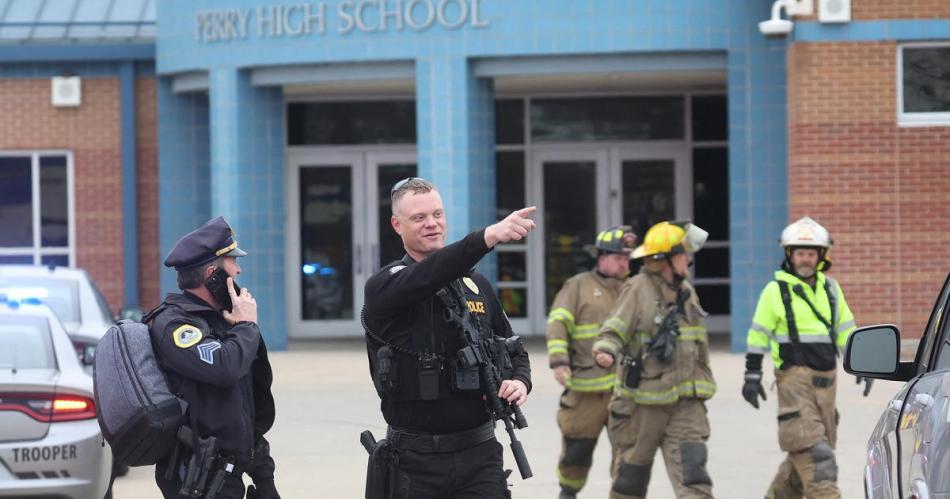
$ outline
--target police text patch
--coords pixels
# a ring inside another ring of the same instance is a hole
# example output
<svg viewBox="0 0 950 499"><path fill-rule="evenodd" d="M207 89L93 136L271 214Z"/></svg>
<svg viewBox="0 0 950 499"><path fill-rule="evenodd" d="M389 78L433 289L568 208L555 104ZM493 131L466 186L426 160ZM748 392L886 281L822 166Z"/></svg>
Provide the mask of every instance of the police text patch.
<svg viewBox="0 0 950 499"><path fill-rule="evenodd" d="M467 300L467 304L469 309L472 313L481 314L486 314L485 303L480 301Z"/></svg>
<svg viewBox="0 0 950 499"><path fill-rule="evenodd" d="M174 344L180 348L188 348L200 342L203 336L203 334L200 329L192 325L186 324L177 328L173 333Z"/></svg>

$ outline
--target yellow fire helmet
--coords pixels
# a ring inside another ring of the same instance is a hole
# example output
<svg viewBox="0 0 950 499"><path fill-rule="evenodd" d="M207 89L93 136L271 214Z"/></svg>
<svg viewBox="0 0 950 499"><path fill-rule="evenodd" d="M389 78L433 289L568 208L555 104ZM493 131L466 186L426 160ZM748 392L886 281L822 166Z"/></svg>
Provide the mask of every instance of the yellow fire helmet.
<svg viewBox="0 0 950 499"><path fill-rule="evenodd" d="M631 254L636 246L637 239L635 234L632 231L632 227L628 225L621 225L617 226L613 226L603 231L598 234L594 245L585 245L584 249L593 257L603 254Z"/></svg>
<svg viewBox="0 0 950 499"><path fill-rule="evenodd" d="M636 259L648 257L658 260L680 253L696 253L702 248L708 237L708 232L702 229L688 221L665 221L654 225L646 233L643 244L636 248L631 257Z"/></svg>

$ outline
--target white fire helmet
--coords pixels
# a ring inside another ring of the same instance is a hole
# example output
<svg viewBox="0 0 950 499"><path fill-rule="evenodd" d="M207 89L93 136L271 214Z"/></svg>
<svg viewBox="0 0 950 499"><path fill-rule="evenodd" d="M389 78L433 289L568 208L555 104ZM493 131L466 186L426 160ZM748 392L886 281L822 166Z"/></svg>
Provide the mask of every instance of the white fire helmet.
<svg viewBox="0 0 950 499"><path fill-rule="evenodd" d="M826 250L832 246L833 241L828 231L824 227L808 216L806 216L785 227L782 233L780 243L782 247L787 249L793 247L810 247L823 248Z"/></svg>

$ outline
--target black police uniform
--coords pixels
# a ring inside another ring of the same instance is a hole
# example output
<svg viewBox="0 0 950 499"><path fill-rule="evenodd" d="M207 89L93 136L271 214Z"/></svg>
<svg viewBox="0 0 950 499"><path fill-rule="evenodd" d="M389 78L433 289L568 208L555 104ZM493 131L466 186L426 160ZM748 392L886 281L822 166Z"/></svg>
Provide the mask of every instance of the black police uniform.
<svg viewBox="0 0 950 499"><path fill-rule="evenodd" d="M459 328L449 323L444 315L445 305L436 293L454 282L464 290L467 305L483 335L512 336L511 328L489 281L471 269L489 250L484 241L484 231L478 231L416 262L408 256L383 268L368 280L365 287L364 323L371 333L367 338L370 369L380 397L383 415L390 427L386 436L398 455L395 497L427 498L432 497L506 497L507 489L502 468L502 446L494 439L493 422L481 392L477 390L461 391L452 388L456 354L464 345ZM523 351L512 358L513 379L522 381L530 389L530 368L527 353ZM378 349L387 343L395 347L388 373L380 378ZM438 376L437 396L425 379L429 373ZM420 354L438 360L420 365Z"/></svg>
<svg viewBox="0 0 950 499"><path fill-rule="evenodd" d="M196 422L199 437L217 437L221 459L236 466L216 498L244 498L245 489L241 476L245 472L250 475L258 489L270 491L269 497L277 497L273 484L275 466L264 435L272 426L275 416L274 400L271 392L272 374L266 347L257 324L251 322L227 323L221 313L196 295L186 292L168 294L164 302L142 320L150 325L150 333L157 360L167 378L170 388L189 403L188 426ZM164 264L183 271L208 263L218 256L243 256L244 252L238 249L228 224L220 216L178 241ZM184 452L174 464L164 461L156 465L156 480L165 498L185 497L178 494L190 453ZM171 480L166 479L166 470L171 464L178 468L170 472Z"/></svg>

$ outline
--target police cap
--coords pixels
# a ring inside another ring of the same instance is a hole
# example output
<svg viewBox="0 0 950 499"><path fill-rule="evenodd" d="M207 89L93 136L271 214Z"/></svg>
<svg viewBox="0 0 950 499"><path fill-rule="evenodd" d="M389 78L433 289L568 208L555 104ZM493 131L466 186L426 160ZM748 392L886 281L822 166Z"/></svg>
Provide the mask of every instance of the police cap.
<svg viewBox="0 0 950 499"><path fill-rule="evenodd" d="M165 267L173 267L179 271L191 269L211 262L217 258L226 256L235 257L245 256L246 252L240 249L235 241L233 231L225 219L220 216L209 221L202 226L188 233L177 241L164 261Z"/></svg>

